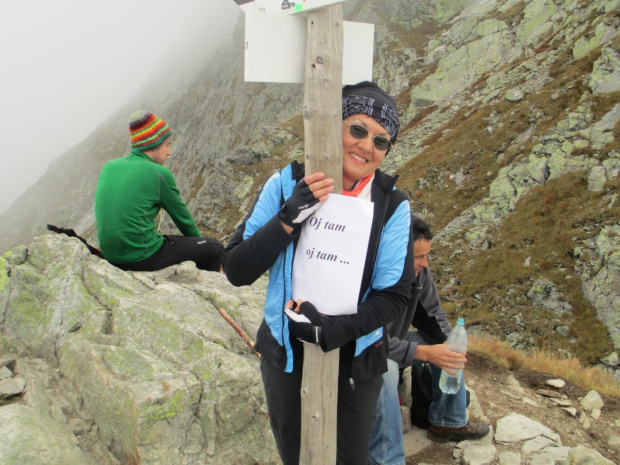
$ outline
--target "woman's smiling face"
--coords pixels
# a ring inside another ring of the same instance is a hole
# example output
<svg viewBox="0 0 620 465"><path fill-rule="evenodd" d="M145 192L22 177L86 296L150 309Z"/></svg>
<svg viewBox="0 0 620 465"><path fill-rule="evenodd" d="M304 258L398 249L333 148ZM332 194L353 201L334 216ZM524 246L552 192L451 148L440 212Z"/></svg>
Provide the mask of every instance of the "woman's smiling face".
<svg viewBox="0 0 620 465"><path fill-rule="evenodd" d="M373 117L363 114L358 114L350 116L343 121L343 189L350 190L356 182L366 177L375 171L384 160L387 150L379 150L374 146L373 139L374 136L380 135L390 139L390 135ZM368 130L369 135L363 139L357 139L351 135L349 125L344 123L357 124L364 127Z"/></svg>

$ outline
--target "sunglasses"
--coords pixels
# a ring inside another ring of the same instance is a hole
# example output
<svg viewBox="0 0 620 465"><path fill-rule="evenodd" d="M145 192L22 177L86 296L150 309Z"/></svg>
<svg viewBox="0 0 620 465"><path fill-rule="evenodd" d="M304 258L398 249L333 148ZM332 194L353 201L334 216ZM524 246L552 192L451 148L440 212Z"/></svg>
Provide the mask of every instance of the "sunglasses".
<svg viewBox="0 0 620 465"><path fill-rule="evenodd" d="M357 139L364 139L369 136L369 132L367 128L361 125L357 124L353 124L343 121L343 122L349 126L351 136ZM392 145L389 139L383 136L377 135L372 136L373 143L375 148L382 151L389 150Z"/></svg>

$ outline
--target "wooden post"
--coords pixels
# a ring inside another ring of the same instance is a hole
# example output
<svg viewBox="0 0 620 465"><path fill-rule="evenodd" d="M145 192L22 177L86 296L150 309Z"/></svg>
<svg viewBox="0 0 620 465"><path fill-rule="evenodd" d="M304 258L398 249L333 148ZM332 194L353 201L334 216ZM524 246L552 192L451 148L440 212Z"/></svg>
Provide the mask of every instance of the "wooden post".
<svg viewBox="0 0 620 465"><path fill-rule="evenodd" d="M305 59L304 105L303 109L305 140L305 174L321 171L334 180L334 193L342 192L342 63L343 38L342 4L335 4L309 12L307 18L307 41ZM325 354L320 347L304 343L304 360L301 393L301 426L300 465L323 465L336 463L338 370L339 360L339 348Z"/></svg>
<svg viewBox="0 0 620 465"><path fill-rule="evenodd" d="M334 192L341 193L342 187L342 56L343 39L342 4L336 4L312 11L307 14L307 37L303 111L305 140L304 146L306 174L321 170L334 180Z"/></svg>

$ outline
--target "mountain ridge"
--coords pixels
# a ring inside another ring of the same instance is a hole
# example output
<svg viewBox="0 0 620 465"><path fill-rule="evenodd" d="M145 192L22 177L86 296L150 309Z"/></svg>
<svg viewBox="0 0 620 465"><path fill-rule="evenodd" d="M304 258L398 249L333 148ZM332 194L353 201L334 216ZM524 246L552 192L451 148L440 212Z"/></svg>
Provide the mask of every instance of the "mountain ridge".
<svg viewBox="0 0 620 465"><path fill-rule="evenodd" d="M620 303L618 252L620 145L620 110L619 1L611 0L555 2L551 0L426 2L422 5L393 0L360 2L345 2L345 19L376 24L374 80L397 96L403 125L399 143L384 165L386 171L400 176L398 186L410 195L413 212L427 219L436 233L434 272L450 318L465 315L478 331L498 337L523 350L542 346L602 367L620 377L618 367L600 362L620 349ZM54 162L47 174L0 219L0 251L40 235L47 223L73 228L95 244L96 238L92 204L98 171L105 161L127 153L126 119L137 102L165 119L174 128L175 148L169 166L177 178L180 190L204 233L226 240L252 203L254 194L265 179L290 160L303 158L302 86L242 83L242 24L238 26L232 45L220 52L190 84L154 101L142 96L103 124L98 131ZM162 215L160 225L163 232L175 231L170 219Z"/></svg>

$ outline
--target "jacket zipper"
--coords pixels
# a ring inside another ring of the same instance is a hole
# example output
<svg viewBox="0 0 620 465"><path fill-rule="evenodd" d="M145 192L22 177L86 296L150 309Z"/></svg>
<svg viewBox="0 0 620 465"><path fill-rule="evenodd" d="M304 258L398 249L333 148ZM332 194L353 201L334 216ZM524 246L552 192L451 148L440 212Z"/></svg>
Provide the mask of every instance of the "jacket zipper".
<svg viewBox="0 0 620 465"><path fill-rule="evenodd" d="M282 280L284 287L284 292L282 297L281 314L281 335L282 343L286 354L287 350L287 342L285 339L285 334L284 327L286 323L286 317L284 309L286 304L287 286L286 281L286 277L287 255L288 245L284 252L284 257L282 271ZM280 209L285 202L284 197L284 193L283 191L284 187L282 182L281 189ZM280 175L282 178L282 171L280 171Z"/></svg>
<svg viewBox="0 0 620 465"><path fill-rule="evenodd" d="M391 199L392 190L390 189L387 194L383 209L382 209L380 217L380 221L377 235L376 240L373 241L373 252L371 264L372 264L372 270L374 270L375 263L378 252L379 245L382 234L383 228L385 225L385 220ZM349 381L353 390L355 390L354 380L353 377L355 376L356 366L354 362L352 365L352 376ZM372 276L372 271L369 279L369 281ZM366 288L370 286L370 280L368 285Z"/></svg>
<svg viewBox="0 0 620 465"><path fill-rule="evenodd" d="M282 272L283 278L284 287L284 291L282 303L281 308L281 333L282 343L286 352L287 342L285 339L285 334L284 327L286 323L286 317L284 309L286 304L287 287L286 284L286 267L287 253L287 249L285 249L284 254L284 260Z"/></svg>

